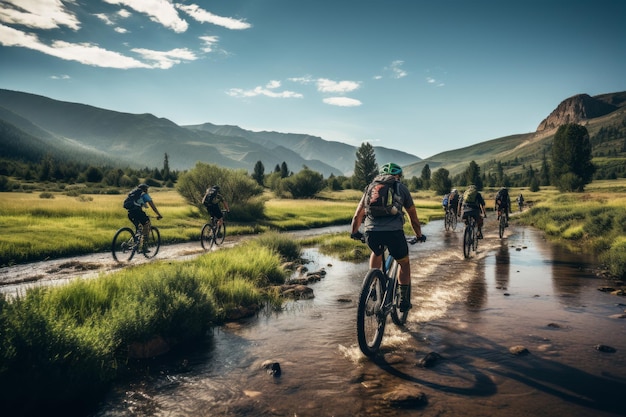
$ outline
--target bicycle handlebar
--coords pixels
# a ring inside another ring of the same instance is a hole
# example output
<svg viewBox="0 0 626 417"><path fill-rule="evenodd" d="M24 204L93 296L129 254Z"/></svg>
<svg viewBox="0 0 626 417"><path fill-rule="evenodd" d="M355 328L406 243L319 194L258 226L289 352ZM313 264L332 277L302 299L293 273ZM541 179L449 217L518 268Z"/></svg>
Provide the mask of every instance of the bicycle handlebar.
<svg viewBox="0 0 626 417"><path fill-rule="evenodd" d="M412 244L412 245L417 243L419 242L424 243L427 239L426 235L421 235L419 238L415 236L410 237L406 239L408 243ZM355 240L359 240L364 243L365 243L365 238L362 232L357 232L352 234L351 233L350 237Z"/></svg>

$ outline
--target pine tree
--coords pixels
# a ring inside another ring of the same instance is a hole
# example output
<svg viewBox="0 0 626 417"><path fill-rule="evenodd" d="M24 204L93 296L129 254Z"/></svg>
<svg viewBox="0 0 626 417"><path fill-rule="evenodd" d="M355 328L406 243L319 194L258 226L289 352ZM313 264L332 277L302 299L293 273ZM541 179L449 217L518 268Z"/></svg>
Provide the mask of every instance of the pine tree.
<svg viewBox="0 0 626 417"><path fill-rule="evenodd" d="M353 187L360 190L364 189L374 178L378 173L378 164L376 163L376 159L374 149L372 145L366 142L364 143L357 149L353 179Z"/></svg>
<svg viewBox="0 0 626 417"><path fill-rule="evenodd" d="M576 124L567 124L559 127L555 135L552 150L552 182L562 191L577 191L582 192L585 185L591 182L595 168L591 161L592 157L592 149L587 129L584 126Z"/></svg>

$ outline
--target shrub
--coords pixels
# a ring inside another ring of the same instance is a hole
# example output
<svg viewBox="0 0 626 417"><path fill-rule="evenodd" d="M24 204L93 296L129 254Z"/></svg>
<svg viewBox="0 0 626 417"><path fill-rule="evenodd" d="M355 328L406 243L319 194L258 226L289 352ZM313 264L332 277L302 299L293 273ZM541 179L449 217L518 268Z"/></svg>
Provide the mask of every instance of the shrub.
<svg viewBox="0 0 626 417"><path fill-rule="evenodd" d="M609 269L612 274L618 277L622 278L626 278L626 240L622 239L614 244L610 249L608 253Z"/></svg>
<svg viewBox="0 0 626 417"><path fill-rule="evenodd" d="M52 199L54 198L54 194L50 192L44 192L40 193L39 197L43 199Z"/></svg>

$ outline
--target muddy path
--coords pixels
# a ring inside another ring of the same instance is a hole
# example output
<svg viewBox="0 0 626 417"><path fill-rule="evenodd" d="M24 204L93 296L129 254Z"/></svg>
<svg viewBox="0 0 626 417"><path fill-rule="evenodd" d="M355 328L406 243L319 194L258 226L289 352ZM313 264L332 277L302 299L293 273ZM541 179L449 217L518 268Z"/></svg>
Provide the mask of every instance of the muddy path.
<svg viewBox="0 0 626 417"><path fill-rule="evenodd" d="M138 254L129 262L116 263L109 251L84 255L48 260L0 268L0 293L11 295L23 294L27 289L38 286L61 285L76 279L86 279L96 277L103 273L110 273L134 265L165 260L176 261L191 259L207 253L201 246L199 241L193 241L179 244L163 245L155 258L149 260ZM301 237L329 233L348 231L348 226L334 226L323 228L289 232L284 232L292 235ZM254 236L227 236L225 241L222 245L213 247L212 251L233 246Z"/></svg>

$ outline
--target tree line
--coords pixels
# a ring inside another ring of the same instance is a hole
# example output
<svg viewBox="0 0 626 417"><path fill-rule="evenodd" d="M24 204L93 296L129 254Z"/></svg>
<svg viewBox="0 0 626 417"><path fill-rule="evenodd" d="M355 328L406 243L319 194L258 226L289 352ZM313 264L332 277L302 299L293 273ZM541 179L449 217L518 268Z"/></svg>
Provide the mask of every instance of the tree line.
<svg viewBox="0 0 626 417"><path fill-rule="evenodd" d="M540 167L534 167L516 159L509 161L490 161L481 166L472 160L463 172L454 176L444 167L432 172L428 164L424 166L419 177L415 176L404 180L411 191L431 189L443 194L453 186L461 188L473 183L480 189L487 187L528 187L532 191L537 191L543 186L553 185L564 191L581 191L592 179L598 168L592 164L592 146L587 129L577 123L560 126L549 149L544 149ZM97 184L111 187L130 188L142 181L151 186L174 187L182 173L170 170L167 153L162 168L147 168L139 169L99 166L77 162L55 160L52 156L46 155L37 163L0 159L0 191L20 190L20 183L11 179L28 181ZM286 163L278 164L267 174L262 161L257 161L251 173L240 173L251 179L262 189L270 189L277 197L312 198L324 189L334 191L348 189L362 190L378 174L378 164L373 146L365 142L356 151L353 176L330 176L326 178L321 174L304 166L296 173L290 170ZM613 175L624 174L623 164L615 164ZM616 133L612 130L601 134L614 138ZM213 177L221 178L221 174Z"/></svg>

